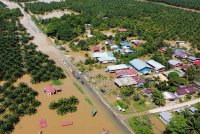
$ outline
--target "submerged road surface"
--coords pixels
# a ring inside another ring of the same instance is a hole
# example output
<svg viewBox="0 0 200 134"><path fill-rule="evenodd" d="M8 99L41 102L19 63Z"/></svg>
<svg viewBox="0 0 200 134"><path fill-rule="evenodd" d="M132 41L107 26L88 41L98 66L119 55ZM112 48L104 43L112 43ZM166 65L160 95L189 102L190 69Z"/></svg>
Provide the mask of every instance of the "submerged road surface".
<svg viewBox="0 0 200 134"><path fill-rule="evenodd" d="M3 0L0 0L1 1L6 4L9 8L19 8L24 16L21 20L20 18L20 23L26 28L28 33L30 33L30 35L34 37L34 40L32 42L36 44L38 47L37 49L41 51L46 54L48 54L50 58L54 60L58 66L64 67L64 69L67 69L67 72L69 67L75 71L78 75L78 70L62 52L63 51L58 50L53 42L43 33L40 30L35 24L32 20L30 15L23 10L25 9L22 8L16 3ZM121 118L109 104L101 97L100 93L96 90L95 91L95 87L88 82L86 81L84 77L80 75L79 84L80 82L80 81L84 81L84 86L88 95L95 101L95 104L99 105L101 108L105 110L107 114L111 117L112 121L110 122L114 122L118 124L116 129L122 130L119 132L122 134L129 134L133 133L126 121ZM65 64L63 62L64 60Z"/></svg>

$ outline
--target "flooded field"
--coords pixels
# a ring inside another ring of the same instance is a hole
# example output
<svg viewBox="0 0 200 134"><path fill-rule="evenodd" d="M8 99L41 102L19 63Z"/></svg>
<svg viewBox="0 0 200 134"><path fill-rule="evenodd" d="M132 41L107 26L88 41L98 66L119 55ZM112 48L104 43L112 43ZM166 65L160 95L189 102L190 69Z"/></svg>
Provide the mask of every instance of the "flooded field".
<svg viewBox="0 0 200 134"><path fill-rule="evenodd" d="M47 128L42 130L44 134L56 134L54 133L62 134L66 133L77 134L99 134L102 130L104 128L110 131L111 134L127 134L130 132L118 121L116 121L116 117L114 117L112 113L105 108L105 106L100 103L100 99L97 98L95 94L93 94L88 90L86 90L84 95L79 92L76 88L73 83L75 81L72 77L72 75L68 76L66 79L62 80L63 85L59 86L64 90L56 95L51 96L47 96L43 91L46 86L50 84L50 82L37 84L30 84L30 78L27 74L20 79L15 83L24 82L26 83L35 90L39 92L39 96L36 98L42 103L38 110L37 114L30 116L26 116L21 118L20 122L16 126L12 134L33 134L37 133L40 129L39 128L39 120L43 118L47 120ZM25 17L20 18L20 22L27 30L29 34L35 38L31 41L39 47L36 49L50 56L49 57L55 61L57 65L61 67L67 71L68 66L64 65L62 60L63 56L59 51L59 50L54 47L52 42L45 34L41 32L33 22L29 14L28 14L21 8L16 4L7 1L1 0L11 8L19 7ZM57 115L55 110L49 110L48 106L51 101L56 100L62 97L68 97L72 95L79 97L80 103L78 106L78 111L70 116L71 115L61 116ZM85 96L91 100L98 112L95 117L91 117L91 113L92 107L86 100L85 102ZM73 121L75 125L66 127L61 127L61 123L65 121Z"/></svg>
<svg viewBox="0 0 200 134"><path fill-rule="evenodd" d="M34 85L30 83L30 78L27 74L20 79L15 83L24 82L26 83L39 93L39 96L36 98L43 103L42 104L38 109L38 111L35 115L31 116L26 116L22 118L19 124L17 124L13 133L14 134L23 134L27 133L30 134L34 134L38 132L40 130L39 125L39 120L42 119L46 119L47 123L47 128L42 129L43 133L46 134L53 134L57 133L62 134L66 133L81 134L99 134L102 130L104 128L109 130L111 134L124 134L122 133L124 132L119 130L116 123L112 122L112 117L109 117L101 107L95 104L94 105L98 112L98 114L94 117L91 116L92 106L89 105L85 100L85 96L81 94L78 90L75 89L75 87L72 82L72 79L68 78L63 80L62 79L63 85L57 87L59 87L63 89L63 91L51 96L46 95L43 91L44 88L50 84L50 82L38 84L34 84ZM78 111L74 113L63 116L56 115L56 111L52 110L49 109L48 106L51 101L56 100L62 97L68 97L70 96L73 95L77 96L80 101L80 103L78 106ZM75 125L66 127L61 127L61 123L65 121L73 121Z"/></svg>

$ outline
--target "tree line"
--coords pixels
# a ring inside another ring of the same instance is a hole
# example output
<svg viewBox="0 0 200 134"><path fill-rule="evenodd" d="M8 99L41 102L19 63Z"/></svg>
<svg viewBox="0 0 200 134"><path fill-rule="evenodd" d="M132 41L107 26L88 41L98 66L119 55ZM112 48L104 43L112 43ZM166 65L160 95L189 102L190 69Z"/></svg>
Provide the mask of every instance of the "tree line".
<svg viewBox="0 0 200 134"><path fill-rule="evenodd" d="M42 81L55 80L62 78L66 77L65 76L61 68L55 66L55 62L52 60L50 60L48 56L36 50L36 46L33 44L28 42L34 37L29 36L25 29L19 22L18 17L22 15L19 9L15 9L11 10L4 8L0 9L0 24L1 22L0 29L0 63L1 61L0 68L0 80L3 80L16 79L20 77L24 74L31 74L32 79L32 83L38 83Z"/></svg>
<svg viewBox="0 0 200 134"><path fill-rule="evenodd" d="M35 14L43 14L47 12L50 12L54 10L58 10L58 9L62 10L66 9L67 5L65 2L53 2L49 3L43 2L36 2L32 3L25 3L25 10L28 10Z"/></svg>
<svg viewBox="0 0 200 134"><path fill-rule="evenodd" d="M147 1L158 2L165 3L171 5L181 7L193 9L200 10L200 1L198 0L149 0Z"/></svg>

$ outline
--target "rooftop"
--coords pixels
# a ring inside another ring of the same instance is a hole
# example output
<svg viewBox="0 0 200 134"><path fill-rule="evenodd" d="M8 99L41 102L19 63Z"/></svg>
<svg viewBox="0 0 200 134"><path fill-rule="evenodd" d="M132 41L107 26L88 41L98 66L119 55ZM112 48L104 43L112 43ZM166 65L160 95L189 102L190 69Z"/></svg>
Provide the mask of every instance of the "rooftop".
<svg viewBox="0 0 200 134"><path fill-rule="evenodd" d="M136 83L136 81L130 77L126 77L122 78L118 78L113 81L120 87L123 86L135 85Z"/></svg>
<svg viewBox="0 0 200 134"><path fill-rule="evenodd" d="M120 45L123 46L130 47L131 45L131 43L129 42L121 42Z"/></svg>
<svg viewBox="0 0 200 134"><path fill-rule="evenodd" d="M129 68L128 65L124 64L121 64L117 65L107 66L107 69L105 70L109 71L120 70L124 69L128 69Z"/></svg>
<svg viewBox="0 0 200 134"><path fill-rule="evenodd" d="M94 52L92 55L93 58L108 57L114 57L114 54L111 52Z"/></svg>
<svg viewBox="0 0 200 134"><path fill-rule="evenodd" d="M196 107L190 107L189 110L193 113L198 110Z"/></svg>
<svg viewBox="0 0 200 134"><path fill-rule="evenodd" d="M172 117L172 115L168 112L167 111L159 113L159 116L163 119L165 123L169 123Z"/></svg>
<svg viewBox="0 0 200 134"><path fill-rule="evenodd" d="M174 59L170 60L167 62L171 65L175 66L179 64L182 64L182 62L177 60L172 60Z"/></svg>
<svg viewBox="0 0 200 134"><path fill-rule="evenodd" d="M175 100L176 98L176 97L173 93L166 91L162 93L165 99L168 100Z"/></svg>
<svg viewBox="0 0 200 134"><path fill-rule="evenodd" d="M133 60L129 62L129 64L139 71L145 68L149 68L151 67L144 62L144 61L137 59L133 59Z"/></svg>
<svg viewBox="0 0 200 134"><path fill-rule="evenodd" d="M176 92L180 95L185 95L191 93L195 93L198 89L194 87L190 86L181 86L183 87L179 87Z"/></svg>
<svg viewBox="0 0 200 134"><path fill-rule="evenodd" d="M109 61L116 61L116 58L114 57L102 57L98 58L99 63L100 62Z"/></svg>
<svg viewBox="0 0 200 134"><path fill-rule="evenodd" d="M156 69L154 70L158 70L164 68L165 68L165 66L153 60L149 60L148 62L147 60L147 64L148 64L154 67Z"/></svg>
<svg viewBox="0 0 200 134"><path fill-rule="evenodd" d="M125 75L137 75L138 73L136 70L132 69L126 69L122 70L118 70L116 71L117 77L119 77Z"/></svg>

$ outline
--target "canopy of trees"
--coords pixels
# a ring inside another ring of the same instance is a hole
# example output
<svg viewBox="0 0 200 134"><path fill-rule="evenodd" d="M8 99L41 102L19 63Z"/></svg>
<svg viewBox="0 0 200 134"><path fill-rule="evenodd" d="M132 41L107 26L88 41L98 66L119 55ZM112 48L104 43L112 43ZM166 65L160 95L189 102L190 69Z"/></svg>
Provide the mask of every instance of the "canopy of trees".
<svg viewBox="0 0 200 134"><path fill-rule="evenodd" d="M185 111L185 112L173 116L170 122L167 126L167 129L169 133L187 134L189 133L196 134L200 133L200 112L199 110L197 111L193 114L191 114L188 110L187 108Z"/></svg>
<svg viewBox="0 0 200 134"><path fill-rule="evenodd" d="M193 9L200 10L200 1L198 0L147 0L149 1L156 2L160 2L175 6L187 8Z"/></svg>
<svg viewBox="0 0 200 134"><path fill-rule="evenodd" d="M153 102L157 105L161 106L165 105L166 102L163 95L159 90L155 90L152 95Z"/></svg>
<svg viewBox="0 0 200 134"><path fill-rule="evenodd" d="M49 3L43 2L35 2L33 3L25 3L25 9L30 11L35 14L43 14L47 12L50 12L54 10L61 9L65 9L67 6L68 5L64 2L53 2Z"/></svg>
<svg viewBox="0 0 200 134"><path fill-rule="evenodd" d="M77 99L75 96L72 96L68 98L62 98L60 99L56 102L54 101L50 103L49 108L55 110L56 108L57 114L62 115L64 115L68 113L72 113L77 111L77 106L79 103L78 97Z"/></svg>
<svg viewBox="0 0 200 134"><path fill-rule="evenodd" d="M28 73L26 74L31 74L33 83L37 83L41 81L56 80L62 78L66 77L65 76L61 68L55 66L55 62L51 60L49 60L48 56L43 54L43 53L36 51L36 46L28 41L33 38L26 33L26 29L19 23L18 17L22 15L19 9L15 9L11 10L4 8L0 8L0 42L0 81L2 80L15 79L21 77L23 74Z"/></svg>
<svg viewBox="0 0 200 134"><path fill-rule="evenodd" d="M148 116L141 116L139 117L134 117L131 119L129 121L130 126L133 128L136 134L153 134L153 132L150 120Z"/></svg>
<svg viewBox="0 0 200 134"><path fill-rule="evenodd" d="M35 114L37 110L36 109L40 104L40 102L34 98L38 95L38 93L34 91L24 83L20 83L17 87L12 86L12 85L9 81L2 86L0 86L0 116L0 133L2 134L6 134L11 133L13 129L15 124L17 124L22 116L26 115L30 115Z"/></svg>

